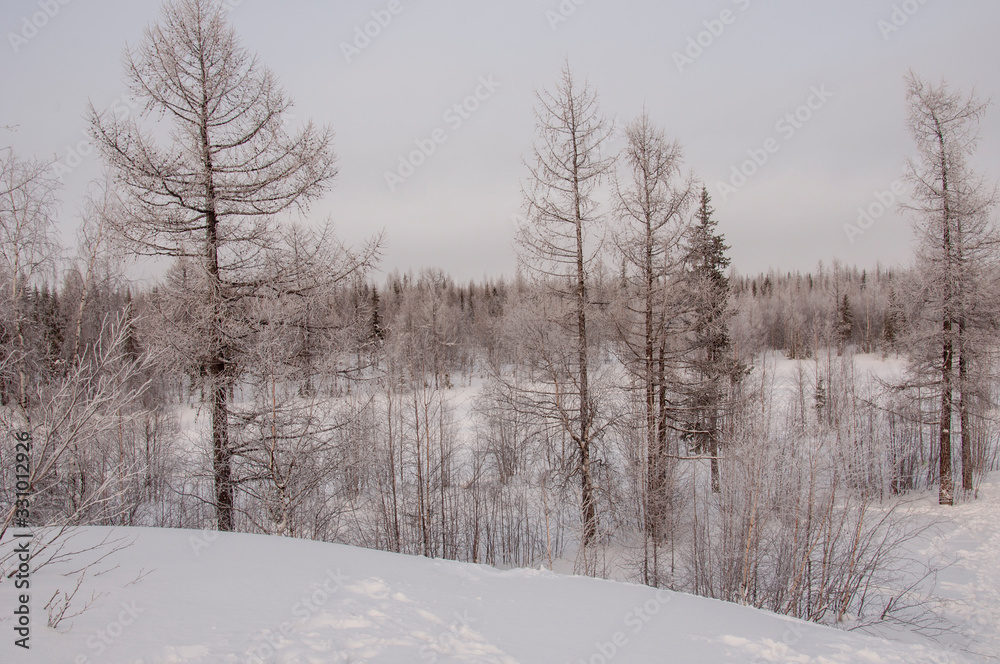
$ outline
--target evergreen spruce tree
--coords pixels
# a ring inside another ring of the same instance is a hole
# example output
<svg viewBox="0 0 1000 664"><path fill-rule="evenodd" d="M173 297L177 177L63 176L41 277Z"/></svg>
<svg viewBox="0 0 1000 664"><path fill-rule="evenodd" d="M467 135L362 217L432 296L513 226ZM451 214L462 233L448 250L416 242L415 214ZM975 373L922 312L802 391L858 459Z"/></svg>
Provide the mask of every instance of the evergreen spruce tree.
<svg viewBox="0 0 1000 664"><path fill-rule="evenodd" d="M891 351L895 351L897 341L899 337L902 320L902 311L894 288L890 288L888 299L888 304L883 329L883 338L886 348L886 352Z"/></svg>
<svg viewBox="0 0 1000 664"><path fill-rule="evenodd" d="M729 332L729 322L731 317L729 280L724 271L730 264L724 237L718 231L710 196L704 186L689 238L686 258L688 291L691 316L691 346L689 355L690 371L695 381L689 389L690 407L694 417L691 435L695 442L695 449L711 458L711 479L713 491L718 492L721 486L719 474L720 426L727 394L726 381L736 380L741 372L733 357Z"/></svg>
<svg viewBox="0 0 1000 664"><path fill-rule="evenodd" d="M380 298L377 288L373 288L371 299L371 313L369 337L370 343L376 348L380 346L385 339L385 332L382 324L380 312Z"/></svg>
<svg viewBox="0 0 1000 664"><path fill-rule="evenodd" d="M837 332L838 356L842 354L845 348L851 341L853 333L854 323L854 319L848 294L844 294L841 299L838 305L837 316Z"/></svg>

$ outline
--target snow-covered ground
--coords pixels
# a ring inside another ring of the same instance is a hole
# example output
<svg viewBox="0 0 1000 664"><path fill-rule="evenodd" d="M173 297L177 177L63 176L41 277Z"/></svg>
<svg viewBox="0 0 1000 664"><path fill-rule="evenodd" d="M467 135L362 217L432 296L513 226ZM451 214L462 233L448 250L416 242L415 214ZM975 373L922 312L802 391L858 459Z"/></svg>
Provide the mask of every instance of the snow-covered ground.
<svg viewBox="0 0 1000 664"><path fill-rule="evenodd" d="M942 508L936 505L936 496L927 496L917 508L918 512L937 517L938 524L923 553L927 559L937 559L942 565L935 594L943 600L939 611L945 619L947 631L938 637L939 641L968 654L971 661L1000 662L1000 473L995 473L980 487L978 500L966 502L951 508Z"/></svg>
<svg viewBox="0 0 1000 664"><path fill-rule="evenodd" d="M500 571L482 566L432 560L335 545L263 536L208 534L183 530L120 529L115 532L135 538L134 543L105 564L113 570L89 579L81 593L97 589L105 594L90 610L55 629L47 628L43 605L51 593L72 583L51 566L33 575L31 651L13 648L14 587L9 579L0 584L2 661L44 663L291 662L447 662L571 664L670 662L908 663L976 661L980 659L928 643L902 644L800 622L749 608L631 585L533 570ZM956 601L950 606L969 649L991 662L1000 648L1000 477L994 477L978 502L953 509L954 526L941 532L939 545L950 547L961 560L942 577L942 588ZM102 538L108 529L86 528L76 543ZM937 510L928 502L925 512Z"/></svg>

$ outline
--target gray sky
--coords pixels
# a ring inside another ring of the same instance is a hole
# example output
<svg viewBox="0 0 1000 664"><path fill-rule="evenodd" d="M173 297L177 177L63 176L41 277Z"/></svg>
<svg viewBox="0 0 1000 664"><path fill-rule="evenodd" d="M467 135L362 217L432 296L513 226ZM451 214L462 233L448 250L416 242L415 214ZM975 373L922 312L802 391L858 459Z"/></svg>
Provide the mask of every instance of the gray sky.
<svg viewBox="0 0 1000 664"><path fill-rule="evenodd" d="M275 72L296 104L294 121L308 117L334 128L341 172L331 193L310 214L332 217L344 239L353 243L382 228L389 238L382 270L439 266L461 280L513 272L512 216L519 211L522 162L533 140L534 90L554 83L564 58L599 91L605 114L627 122L645 106L654 120L683 144L688 167L708 185L736 267L742 272L813 269L818 261L894 265L908 262L911 235L907 220L889 211L851 241L843 226L857 221L859 207L877 206L876 191L889 191L912 147L905 129L904 74L910 67L929 80L946 77L956 86L1000 99L997 29L1000 24L1000 3L990 0L711 1L509 0L491 3L450 0L362 0L346 2L230 0L232 21L245 44ZM70 234L81 195L100 172L100 159L92 152L77 160L68 151L86 147L84 111L89 97L99 109L112 106L124 91L120 59L124 44L140 42L143 26L159 17L159 1L143 0L4 0L0 12L4 40L0 47L0 124L17 127L0 135L22 155L55 158L74 168L64 175L62 225ZM995 180L1000 178L1000 108L992 106L984 123L977 163ZM391 190L385 175L438 129L445 138L413 173ZM751 155L768 158L736 191L719 188ZM375 37L347 57L343 50L374 18L379 11L385 26L368 25ZM462 115L450 109L478 91L483 100Z"/></svg>

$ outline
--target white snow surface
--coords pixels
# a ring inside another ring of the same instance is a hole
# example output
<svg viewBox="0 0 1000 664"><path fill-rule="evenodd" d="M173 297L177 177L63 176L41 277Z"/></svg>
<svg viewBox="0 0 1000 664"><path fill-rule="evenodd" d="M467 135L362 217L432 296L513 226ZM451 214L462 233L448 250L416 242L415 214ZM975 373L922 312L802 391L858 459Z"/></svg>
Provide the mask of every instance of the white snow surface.
<svg viewBox="0 0 1000 664"><path fill-rule="evenodd" d="M55 567L45 567L32 576L32 631L30 652L12 646L13 585L8 578L1 583L0 661L46 664L272 662L314 664L333 662L448 662L565 664L739 662L786 662L800 664L872 664L974 661L926 642L906 644L810 624L742 606L640 586L534 570L502 571L478 565L432 560L337 545L265 536L151 529L115 529L135 542L104 567L118 566L89 580L80 593L96 590L105 593L90 610L55 629L47 627L43 605L55 589L73 585ZM996 518L999 496L994 492L987 501L964 510L968 524L951 535L957 545L971 538L983 545L981 558L971 557L970 585L997 583ZM86 527L77 533L76 546L103 538L110 529ZM976 628L996 628L996 612L977 616ZM982 588L982 599L996 605L998 588ZM143 569L147 574L131 584Z"/></svg>

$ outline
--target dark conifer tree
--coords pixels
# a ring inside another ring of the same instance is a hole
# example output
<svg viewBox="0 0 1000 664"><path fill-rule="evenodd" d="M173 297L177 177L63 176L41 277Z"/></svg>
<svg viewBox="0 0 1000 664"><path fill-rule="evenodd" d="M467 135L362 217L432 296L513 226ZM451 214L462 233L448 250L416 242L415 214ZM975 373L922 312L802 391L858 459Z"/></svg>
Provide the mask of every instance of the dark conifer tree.
<svg viewBox="0 0 1000 664"><path fill-rule="evenodd" d="M385 339L385 331L383 327L380 311L380 298L377 288L373 288L371 299L371 315L369 337L371 344L376 347L380 346Z"/></svg>
<svg viewBox="0 0 1000 664"><path fill-rule="evenodd" d="M690 410L694 416L690 433L697 450L711 457L711 478L713 491L720 491L719 462L721 420L724 412L728 383L737 379L740 371L733 357L729 329L731 315L730 298L730 282L724 271L730 264L724 237L718 231L710 196L704 186L689 237L686 260L686 273L691 316L691 345L688 362L695 381L689 388Z"/></svg>
<svg viewBox="0 0 1000 664"><path fill-rule="evenodd" d="M837 317L837 333L838 355L841 355L846 346L851 342L853 334L854 320L851 305L848 295L844 294L838 304Z"/></svg>

